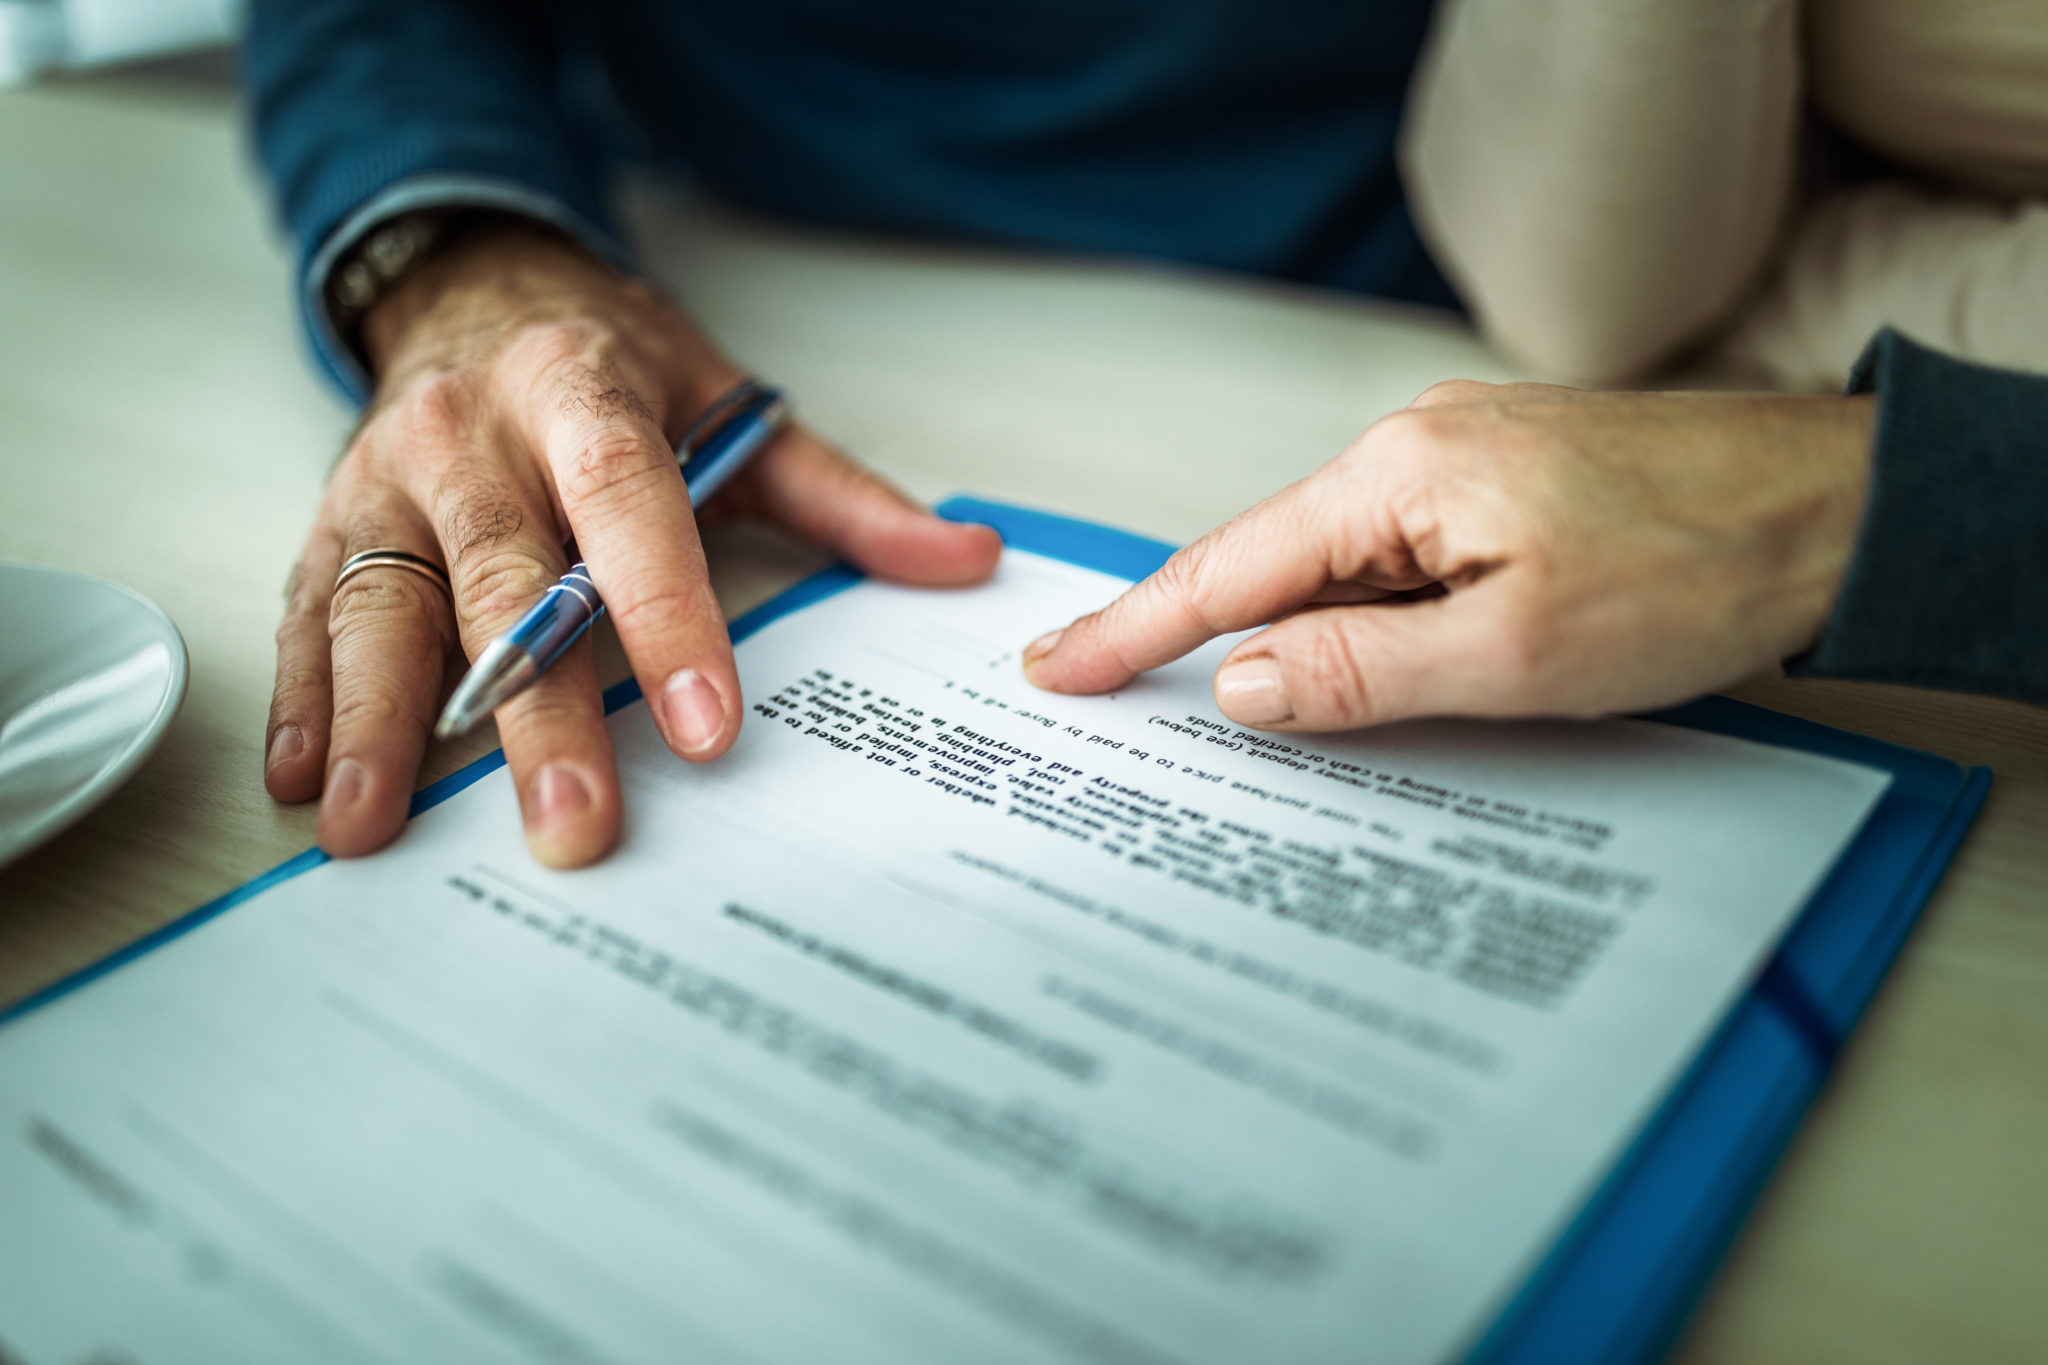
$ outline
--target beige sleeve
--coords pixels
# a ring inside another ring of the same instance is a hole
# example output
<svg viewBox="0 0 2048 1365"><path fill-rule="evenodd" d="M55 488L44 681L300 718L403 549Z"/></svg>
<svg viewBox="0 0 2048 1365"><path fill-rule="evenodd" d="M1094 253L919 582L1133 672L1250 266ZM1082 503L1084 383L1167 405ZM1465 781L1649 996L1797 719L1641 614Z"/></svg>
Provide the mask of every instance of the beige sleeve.
<svg viewBox="0 0 2048 1365"><path fill-rule="evenodd" d="M1799 103L1796 0L1452 0L1444 6L1410 96L1402 149L1403 173L1421 233L1485 331L1521 361L1547 374L1586 382L1617 382L1643 374L1714 327L1754 288L1783 222L1793 174Z"/></svg>
<svg viewBox="0 0 2048 1365"><path fill-rule="evenodd" d="M1801 218L1779 270L1730 335L1716 347L1714 359L1738 374L1791 389L1839 389L1867 340L1887 323L1932 347L1971 361L2034 371L2048 370L2048 205L2037 201L2007 204L1953 192L1941 193L1897 181L1846 187L1820 200Z"/></svg>

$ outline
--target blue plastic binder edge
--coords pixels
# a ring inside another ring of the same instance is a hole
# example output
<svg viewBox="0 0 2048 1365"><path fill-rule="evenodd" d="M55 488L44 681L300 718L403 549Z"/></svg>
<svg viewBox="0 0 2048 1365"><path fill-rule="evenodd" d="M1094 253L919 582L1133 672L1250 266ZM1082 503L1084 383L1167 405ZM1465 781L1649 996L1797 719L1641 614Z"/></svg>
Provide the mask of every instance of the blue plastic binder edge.
<svg viewBox="0 0 2048 1365"><path fill-rule="evenodd" d="M1617 1365L1654 1359L1674 1338L1821 1088L1835 1053L1860 1016L1989 791L1989 771L1957 769L1954 796L1944 809L1919 823L1911 866L1891 889L1859 904L1854 895L1871 891L1859 865L1874 854L1870 832L1881 825L1876 812L1759 976L1595 1193L1468 1357L1469 1365L1525 1365L1562 1360ZM1871 931L1837 991L1833 1020L1787 967L1812 925L1844 917L1863 920Z"/></svg>
<svg viewBox="0 0 2048 1365"><path fill-rule="evenodd" d="M1472 1350L1469 1365L1510 1365L1559 1360L1616 1365L1649 1359L1674 1336L1823 1082L1835 1052L1858 1020L1965 835L1988 790L1990 772L1718 697L1709 697L1651 719L1845 759L1890 771L1893 785L1786 936L1777 953L1603 1183ZM1174 547L1120 530L1032 509L956 496L936 509L950 519L992 525L1009 545L1127 579L1143 578L1162 564ZM0 1013L2 1025L86 984L327 859L314 847ZM861 581L849 567L833 567L813 576L731 623L733 641ZM411 804L416 816L504 765L502 749L419 791ZM607 714L640 698L638 685L629 679L604 694Z"/></svg>

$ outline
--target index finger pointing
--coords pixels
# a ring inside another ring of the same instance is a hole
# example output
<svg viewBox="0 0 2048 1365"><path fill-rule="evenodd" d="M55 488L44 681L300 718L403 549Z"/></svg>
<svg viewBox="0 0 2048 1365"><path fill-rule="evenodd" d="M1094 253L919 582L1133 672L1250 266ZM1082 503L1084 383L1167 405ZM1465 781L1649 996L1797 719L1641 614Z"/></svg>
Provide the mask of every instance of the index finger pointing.
<svg viewBox="0 0 2048 1365"><path fill-rule="evenodd" d="M1303 481L1257 505L1174 554L1158 571L1130 588L1108 606L1034 642L1024 654L1025 675L1035 685L1057 692L1098 693L1121 687L1137 674L1170 662L1217 636L1263 624L1311 599L1331 578L1322 519L1315 515L1312 481Z"/></svg>

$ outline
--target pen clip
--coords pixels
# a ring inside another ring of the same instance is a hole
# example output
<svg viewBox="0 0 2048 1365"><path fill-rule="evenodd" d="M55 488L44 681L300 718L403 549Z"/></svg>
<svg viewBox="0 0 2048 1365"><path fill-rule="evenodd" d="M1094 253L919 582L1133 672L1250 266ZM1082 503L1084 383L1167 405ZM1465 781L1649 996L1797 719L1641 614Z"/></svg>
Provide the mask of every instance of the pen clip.
<svg viewBox="0 0 2048 1365"><path fill-rule="evenodd" d="M774 392L767 386L752 377L742 380L721 394L704 410L676 444L677 459L685 461L697 454L705 442L756 400Z"/></svg>
<svg viewBox="0 0 2048 1365"><path fill-rule="evenodd" d="M780 390L749 378L717 399L678 443L677 456L693 507L701 506L770 439L780 431L788 413Z"/></svg>

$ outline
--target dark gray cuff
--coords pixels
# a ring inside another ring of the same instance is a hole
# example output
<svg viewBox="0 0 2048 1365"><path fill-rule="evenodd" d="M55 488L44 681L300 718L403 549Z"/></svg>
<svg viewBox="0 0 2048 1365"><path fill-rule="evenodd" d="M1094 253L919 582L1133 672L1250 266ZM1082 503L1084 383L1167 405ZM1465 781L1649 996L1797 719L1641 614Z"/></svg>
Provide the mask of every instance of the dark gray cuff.
<svg viewBox="0 0 2048 1365"><path fill-rule="evenodd" d="M1988 693L2048 704L2048 378L1958 362L1886 328L1874 338L1853 370L1848 392L1877 394L1870 499L1851 564L1832 612L1813 649L1787 666L1793 675L1862 679Z"/></svg>

